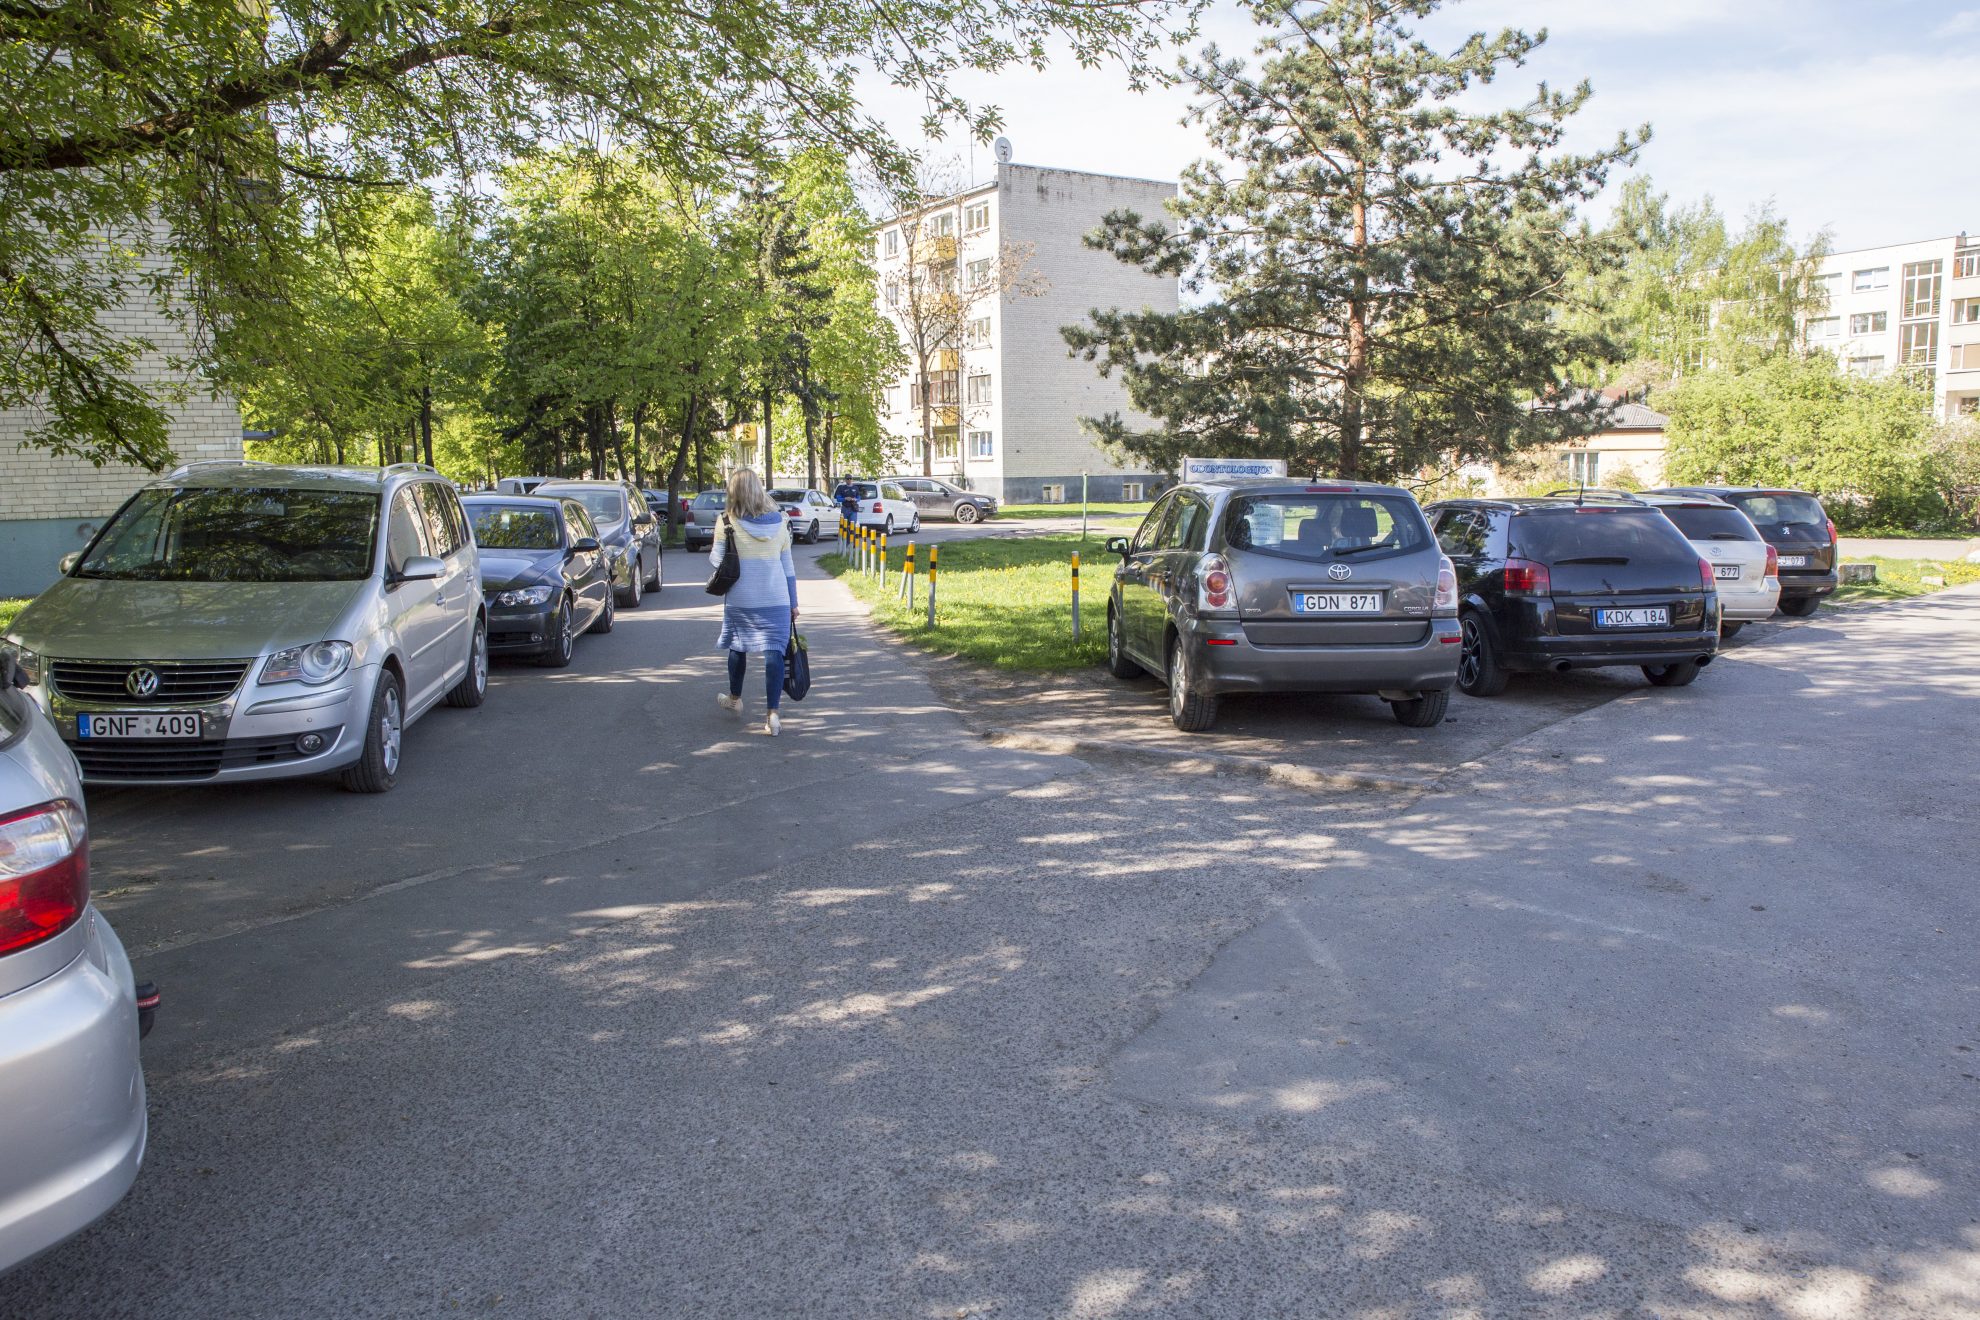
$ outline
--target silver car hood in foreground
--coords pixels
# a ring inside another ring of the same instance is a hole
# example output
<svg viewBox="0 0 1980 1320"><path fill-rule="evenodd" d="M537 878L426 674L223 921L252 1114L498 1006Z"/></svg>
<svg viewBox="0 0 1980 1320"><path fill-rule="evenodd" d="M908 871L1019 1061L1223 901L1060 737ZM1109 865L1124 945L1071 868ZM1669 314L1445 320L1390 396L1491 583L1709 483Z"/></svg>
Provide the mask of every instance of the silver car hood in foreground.
<svg viewBox="0 0 1980 1320"><path fill-rule="evenodd" d="M213 582L145 581L62 578L35 599L19 614L10 632L30 649L51 657L143 660L253 658L274 649L325 640L367 582L361 580L322 582Z"/></svg>

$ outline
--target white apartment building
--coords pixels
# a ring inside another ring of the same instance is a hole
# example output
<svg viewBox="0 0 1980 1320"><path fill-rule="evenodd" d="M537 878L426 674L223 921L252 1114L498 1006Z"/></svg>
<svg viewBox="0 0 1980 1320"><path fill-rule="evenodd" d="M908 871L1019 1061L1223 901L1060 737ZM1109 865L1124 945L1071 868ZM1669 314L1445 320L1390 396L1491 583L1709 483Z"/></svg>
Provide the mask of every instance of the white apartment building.
<svg viewBox="0 0 1980 1320"><path fill-rule="evenodd" d="M1001 162L992 181L960 191L877 228L870 243L882 311L894 321L906 345L910 267L919 262L955 294L960 342L937 354L924 383L914 365L885 391L883 427L900 445L904 472L923 471L921 390L934 391L934 474L1011 503L1077 501L1084 474L1092 500L1141 500L1152 496L1163 477L1114 463L1079 420L1119 411L1137 426L1151 421L1129 409L1123 384L1069 354L1060 327L1084 321L1095 307L1176 312L1180 293L1176 280L1150 275L1082 242L1111 210L1132 210L1147 220L1162 218L1176 184Z"/></svg>
<svg viewBox="0 0 1980 1320"><path fill-rule="evenodd" d="M1863 374L1880 374L1906 365L1932 368L1937 412L1944 417L1980 411L1980 240L1963 235L1833 254L1824 261L1817 277L1827 292L1826 310L1809 316L1803 328L1807 344L1833 352L1848 368Z"/></svg>

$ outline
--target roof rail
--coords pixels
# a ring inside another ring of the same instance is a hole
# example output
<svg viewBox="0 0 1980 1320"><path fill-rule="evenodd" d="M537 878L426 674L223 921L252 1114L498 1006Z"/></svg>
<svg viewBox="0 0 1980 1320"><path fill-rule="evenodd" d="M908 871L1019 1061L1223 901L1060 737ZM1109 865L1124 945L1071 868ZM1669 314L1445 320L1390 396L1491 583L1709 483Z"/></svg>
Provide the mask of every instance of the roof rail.
<svg viewBox="0 0 1980 1320"><path fill-rule="evenodd" d="M243 458L239 459L220 459L198 460L181 464L168 473L164 474L165 479L177 478L198 469L220 466L275 466L262 461Z"/></svg>
<svg viewBox="0 0 1980 1320"><path fill-rule="evenodd" d="M415 462L398 462L384 466L383 471L387 473L402 471L418 471L440 475L435 467L427 464Z"/></svg>
<svg viewBox="0 0 1980 1320"><path fill-rule="evenodd" d="M1557 488L1546 492L1548 498L1572 496L1578 500L1591 496L1601 499L1633 503L1642 503L1635 493L1615 488L1574 486Z"/></svg>

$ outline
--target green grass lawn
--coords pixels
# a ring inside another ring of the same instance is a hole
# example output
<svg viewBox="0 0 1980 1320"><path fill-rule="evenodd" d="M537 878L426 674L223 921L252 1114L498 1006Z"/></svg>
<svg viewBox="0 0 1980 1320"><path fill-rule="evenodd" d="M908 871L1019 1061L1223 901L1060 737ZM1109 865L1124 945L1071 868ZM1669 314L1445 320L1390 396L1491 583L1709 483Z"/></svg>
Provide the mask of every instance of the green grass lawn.
<svg viewBox="0 0 1980 1320"><path fill-rule="evenodd" d="M1076 533L1009 539L987 539L950 542L940 547L937 625L926 625L926 546L919 546L916 606L911 610L897 599L904 549L891 548L885 589L840 555L829 555L818 561L872 607L875 619L909 642L940 654L955 654L983 664L1010 670L1067 669L1099 664L1104 658L1106 601L1115 561L1092 537L1083 544ZM1070 557L1075 550L1082 553L1082 634L1076 645L1071 636Z"/></svg>
<svg viewBox="0 0 1980 1320"><path fill-rule="evenodd" d="M1980 564L1971 564L1960 561L1939 561L1877 557L1850 559L1845 562L1867 562L1877 565L1879 579L1873 584L1847 584L1840 586L1830 599L1838 603L1902 599L1928 594L1949 587L1980 582ZM1921 582L1923 575L1943 578L1943 585Z"/></svg>
<svg viewBox="0 0 1980 1320"><path fill-rule="evenodd" d="M10 625L14 618L28 602L28 598L0 598L0 632Z"/></svg>
<svg viewBox="0 0 1980 1320"><path fill-rule="evenodd" d="M1000 507L993 521L1001 519L1028 520L1067 518L1078 519L1081 514L1081 505L1075 502L1060 504L1019 504ZM1095 502L1085 506L1090 521L1096 524L1105 521L1111 524L1130 522L1138 523L1151 507L1150 503L1107 503Z"/></svg>

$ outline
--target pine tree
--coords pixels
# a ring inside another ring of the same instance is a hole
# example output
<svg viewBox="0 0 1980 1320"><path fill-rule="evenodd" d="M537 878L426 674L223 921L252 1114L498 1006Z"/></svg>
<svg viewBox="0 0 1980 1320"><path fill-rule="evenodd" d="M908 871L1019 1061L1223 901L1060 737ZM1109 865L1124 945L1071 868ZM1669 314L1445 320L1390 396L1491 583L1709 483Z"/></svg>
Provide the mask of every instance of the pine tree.
<svg viewBox="0 0 1980 1320"><path fill-rule="evenodd" d="M1369 479L1407 477L1436 466L1500 457L1519 447L1589 430L1600 412L1595 400L1571 401L1565 365L1614 356L1595 333L1569 328L1559 314L1577 273L1602 266L1601 238L1572 223L1574 208L1600 190L1612 165L1632 159L1648 128L1587 156L1558 150L1567 125L1592 92L1586 82L1566 93L1541 86L1529 102L1499 111L1473 110L1474 90L1524 61L1546 34L1475 34L1449 55L1428 48L1404 24L1436 11L1441 0L1253 0L1247 6L1266 29L1257 71L1211 47L1186 73L1203 94L1192 114L1232 172L1211 159L1187 170L1170 225L1118 211L1087 242L1149 272L1180 277L1193 304L1176 313L1106 310L1063 332L1074 352L1123 377L1131 404L1160 425L1137 430L1117 413L1088 422L1101 439L1161 470L1176 471L1184 453L1285 458L1291 470Z"/></svg>

